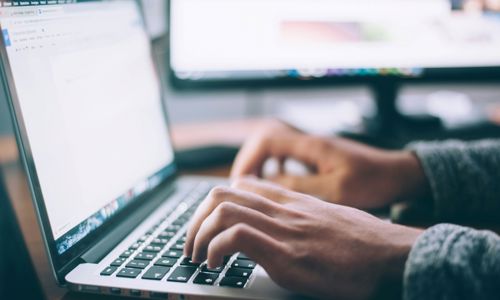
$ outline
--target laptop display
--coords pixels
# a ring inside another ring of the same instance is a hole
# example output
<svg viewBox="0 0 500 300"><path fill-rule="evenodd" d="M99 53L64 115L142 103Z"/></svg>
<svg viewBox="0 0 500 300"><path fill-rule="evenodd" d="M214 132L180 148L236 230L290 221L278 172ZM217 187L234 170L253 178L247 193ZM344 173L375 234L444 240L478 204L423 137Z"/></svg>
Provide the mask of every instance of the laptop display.
<svg viewBox="0 0 500 300"><path fill-rule="evenodd" d="M157 186L163 179L173 173L173 150L169 137L162 101L160 81L156 73L148 37L143 27L142 19L136 1L61 1L27 1L3 1L0 10L0 21L6 53L2 53L6 70L18 123L23 135L22 144L33 177L38 179L33 185L39 188L50 227L55 244L56 254L61 255L112 218L141 195Z"/></svg>

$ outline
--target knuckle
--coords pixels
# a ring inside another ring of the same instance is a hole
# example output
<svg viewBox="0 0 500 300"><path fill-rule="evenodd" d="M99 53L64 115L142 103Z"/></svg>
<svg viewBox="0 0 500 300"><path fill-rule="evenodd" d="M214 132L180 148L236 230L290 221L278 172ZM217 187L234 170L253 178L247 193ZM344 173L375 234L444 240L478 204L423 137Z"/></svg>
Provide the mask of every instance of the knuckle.
<svg viewBox="0 0 500 300"><path fill-rule="evenodd" d="M219 187L214 187L210 192L208 198L212 200L210 201L220 202L224 200L224 198L226 198L229 193L229 189L225 187L217 186Z"/></svg>
<svg viewBox="0 0 500 300"><path fill-rule="evenodd" d="M214 212L215 217L218 222L221 222L226 220L235 213L236 209L236 205L232 203L228 202L221 202L217 207Z"/></svg>
<svg viewBox="0 0 500 300"><path fill-rule="evenodd" d="M247 236L249 233L250 229L248 225L241 223L239 223L233 226L232 234L231 238L234 243L238 244L245 240Z"/></svg>

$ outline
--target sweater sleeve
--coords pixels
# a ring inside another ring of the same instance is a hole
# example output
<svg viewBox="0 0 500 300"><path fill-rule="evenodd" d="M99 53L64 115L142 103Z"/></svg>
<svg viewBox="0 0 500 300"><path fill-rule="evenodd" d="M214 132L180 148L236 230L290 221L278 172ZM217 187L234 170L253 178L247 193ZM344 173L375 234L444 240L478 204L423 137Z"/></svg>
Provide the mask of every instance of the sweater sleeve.
<svg viewBox="0 0 500 300"><path fill-rule="evenodd" d="M446 224L442 224L430 228L421 235L413 246L406 263L403 284L403 300L424 299L432 300L437 299L500 299L500 237L490 231L478 231L464 227Z"/></svg>
<svg viewBox="0 0 500 300"><path fill-rule="evenodd" d="M488 222L500 220L500 140L485 140L477 142L461 142L457 141L439 142L425 142L411 144L408 148L415 152L420 161L431 188L432 196L432 215L436 221Z"/></svg>

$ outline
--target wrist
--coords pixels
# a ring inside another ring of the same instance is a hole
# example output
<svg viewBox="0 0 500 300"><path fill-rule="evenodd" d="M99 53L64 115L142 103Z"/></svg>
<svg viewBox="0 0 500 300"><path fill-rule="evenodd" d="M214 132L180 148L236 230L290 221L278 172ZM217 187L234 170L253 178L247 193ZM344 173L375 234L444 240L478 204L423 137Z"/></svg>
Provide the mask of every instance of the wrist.
<svg viewBox="0 0 500 300"><path fill-rule="evenodd" d="M382 274L380 274L380 279L377 288L376 293L378 297L383 296L382 298L387 299L396 298L398 300L401 294L406 263L412 248L417 239L423 232L423 230L414 228L406 227L398 225L390 225L392 226L391 230L386 230L388 243L385 247L384 256L381 265ZM393 295L394 291L397 294Z"/></svg>
<svg viewBox="0 0 500 300"><path fill-rule="evenodd" d="M392 181L396 184L395 190L397 191L395 197L395 201L411 201L431 196L430 188L425 173L417 156L412 151L400 151L393 153L393 168L391 168Z"/></svg>

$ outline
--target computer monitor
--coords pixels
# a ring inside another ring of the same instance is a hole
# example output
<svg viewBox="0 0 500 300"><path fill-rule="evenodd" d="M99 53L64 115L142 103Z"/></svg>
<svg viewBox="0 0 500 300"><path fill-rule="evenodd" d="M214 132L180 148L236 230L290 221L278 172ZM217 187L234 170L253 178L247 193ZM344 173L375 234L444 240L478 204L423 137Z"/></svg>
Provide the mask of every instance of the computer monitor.
<svg viewBox="0 0 500 300"><path fill-rule="evenodd" d="M463 9L462 5L466 0L170 0L170 78L175 88L280 87L299 87L323 85L367 84L373 89L377 115L367 123L366 130L378 135L386 135L393 130L425 123L425 128L441 126L439 120L432 118L419 118L417 122L401 115L397 109L396 100L400 83L484 80L500 80L500 14L489 11L471 11Z"/></svg>
<svg viewBox="0 0 500 300"><path fill-rule="evenodd" d="M173 81L176 87L188 87L237 84L244 85L259 83L267 84L290 83L353 83L377 81L381 78L389 78L393 80L429 80L478 79L500 78L500 16L490 12L482 13L457 10L457 1L442 0L177 0L170 0L170 67Z"/></svg>

